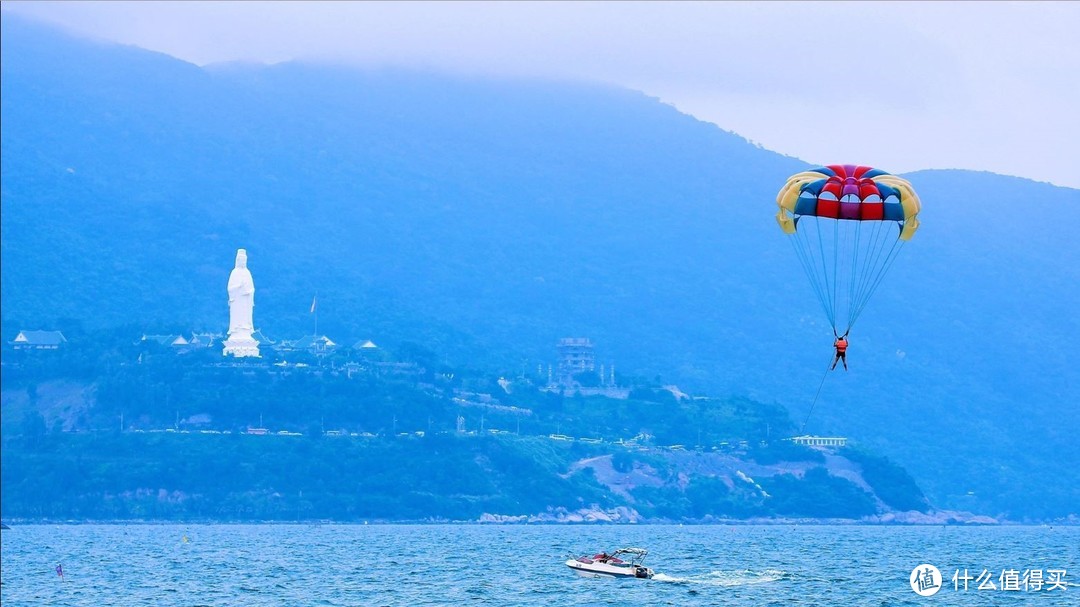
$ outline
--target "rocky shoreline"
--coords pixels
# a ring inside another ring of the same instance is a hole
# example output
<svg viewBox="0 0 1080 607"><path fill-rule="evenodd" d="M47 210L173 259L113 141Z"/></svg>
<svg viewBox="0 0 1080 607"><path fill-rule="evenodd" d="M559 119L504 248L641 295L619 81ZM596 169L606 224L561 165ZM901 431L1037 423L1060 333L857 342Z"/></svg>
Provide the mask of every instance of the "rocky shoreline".
<svg viewBox="0 0 1080 607"><path fill-rule="evenodd" d="M688 520L654 519L643 516L634 509L627 507L618 507L613 509L585 508L571 511L564 508L554 508L542 513L527 515L512 515L485 513L476 521L482 524L696 524L751 525L961 525L973 526L980 525L1044 525L1050 522L1020 522L1004 520L988 516L958 511L933 511L926 513L915 511L886 513L857 519L825 518L756 517L744 519L732 519L717 517L706 517L702 519ZM1080 521L1076 520L1053 521L1053 524L1078 525Z"/></svg>

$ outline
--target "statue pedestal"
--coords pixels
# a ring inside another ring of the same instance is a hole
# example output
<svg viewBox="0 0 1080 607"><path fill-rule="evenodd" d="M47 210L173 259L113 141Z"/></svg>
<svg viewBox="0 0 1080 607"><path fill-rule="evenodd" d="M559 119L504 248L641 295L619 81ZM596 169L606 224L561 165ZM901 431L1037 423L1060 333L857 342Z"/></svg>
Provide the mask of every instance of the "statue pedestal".
<svg viewBox="0 0 1080 607"><path fill-rule="evenodd" d="M223 356L231 355L238 358L243 357L260 357L259 348L259 343L249 334L230 334L228 338L223 344Z"/></svg>

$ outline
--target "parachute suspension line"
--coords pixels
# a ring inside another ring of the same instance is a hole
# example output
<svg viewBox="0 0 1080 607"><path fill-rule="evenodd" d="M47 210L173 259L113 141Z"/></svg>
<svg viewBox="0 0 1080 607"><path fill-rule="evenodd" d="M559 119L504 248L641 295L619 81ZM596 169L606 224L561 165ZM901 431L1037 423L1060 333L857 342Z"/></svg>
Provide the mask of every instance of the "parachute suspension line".
<svg viewBox="0 0 1080 607"><path fill-rule="evenodd" d="M800 436L804 431L806 425L809 420L817 401L823 386L825 380L828 376L830 369L830 365L827 363L826 368L813 399L811 406L800 428L799 432Z"/></svg>
<svg viewBox="0 0 1080 607"><path fill-rule="evenodd" d="M862 279L858 295L851 303L849 314L849 327L860 316L867 303L895 259L895 255L898 251L898 243L902 242L897 238L892 241L892 245L886 254L885 250L892 232L882 224L878 224L875 228L874 240L869 250L873 251L872 261L867 265L867 270ZM871 271L874 267L877 271Z"/></svg>
<svg viewBox="0 0 1080 607"><path fill-rule="evenodd" d="M814 270L815 263L810 258L810 246L807 238L804 233L797 232L792 238L791 243L804 270L810 281L813 290L827 317L831 317L830 311L827 306L826 300L817 274Z"/></svg>
<svg viewBox="0 0 1080 607"><path fill-rule="evenodd" d="M835 304L835 300L831 297L830 276L828 270L828 260L824 244L822 231L823 227L819 217L814 217L814 227L818 246L815 252L811 246L810 250L815 260L820 263L822 270L814 270L821 283L822 289L822 299L824 304L828 311L828 318L831 326L835 326L836 311Z"/></svg>
<svg viewBox="0 0 1080 607"><path fill-rule="evenodd" d="M858 238L854 250L851 278L851 288L847 311L847 325L845 329L845 333L850 331L854 316L857 302L861 300L867 284L866 277L870 274L876 260L874 253L877 247L877 241L880 234L880 223L876 222L869 229L869 234L866 238L866 245L862 241L862 237ZM858 221L854 230L861 236L861 231L864 222Z"/></svg>
<svg viewBox="0 0 1080 607"><path fill-rule="evenodd" d="M896 243L901 243L900 239L890 240L891 234L889 229L881 223L877 228L880 239L875 250L874 263L868 267L863 287L861 292L863 296L859 302L860 307L855 309L860 312L869 298L868 294L873 291L875 284L879 282L883 271L888 269L889 262L896 251ZM892 244L886 253L887 244Z"/></svg>
<svg viewBox="0 0 1080 607"><path fill-rule="evenodd" d="M821 222L820 217L815 216L815 227L817 232L820 258L822 264L824 281L824 294L827 299L827 306L829 318L832 328L836 331L835 304L835 297L829 298L830 292L834 292L834 289L830 288L828 267L825 253L825 249L821 231ZM836 257L834 248L834 261Z"/></svg>
<svg viewBox="0 0 1080 607"><path fill-rule="evenodd" d="M856 249L857 258L852 265L852 294L848 302L846 331L850 331L855 310L865 291L868 283L866 277L870 275L877 260L875 253L880 232L880 223L875 222L867 227L868 233L865 239L861 239ZM864 227L864 222L859 221L857 225L857 229Z"/></svg>
<svg viewBox="0 0 1080 607"><path fill-rule="evenodd" d="M891 267L903 243L895 235L893 224L889 222L832 221L832 236L824 232L829 228L818 216L810 223L809 216L803 216L791 243L796 256L834 331L840 335L848 333L862 313ZM841 257L848 257L852 263L843 263ZM839 325L846 319L846 325Z"/></svg>
<svg viewBox="0 0 1080 607"><path fill-rule="evenodd" d="M852 295L848 302L847 317L848 321L845 332L849 331L868 300L868 294L876 278L875 268L880 269L882 265L882 251L890 233L888 229L883 229L883 223L876 221L870 229L870 234L864 247L861 243L856 249L857 253L862 253L862 259L857 263L853 263L852 274ZM858 222L857 229L862 226L862 222Z"/></svg>
<svg viewBox="0 0 1080 607"><path fill-rule="evenodd" d="M856 287L858 277L861 275L858 269L861 262L860 253L862 252L861 241L863 222L857 220L853 229L854 235L854 242L851 248L854 252L851 267L848 278L848 322L843 334L847 334L850 330L851 326L850 312L851 304L856 298L857 292Z"/></svg>
<svg viewBox="0 0 1080 607"><path fill-rule="evenodd" d="M838 300L838 295L837 291L839 284L839 260L840 256L839 239L839 221L833 221L833 281L832 306L835 312L835 305ZM834 333L836 330L835 313L833 323Z"/></svg>
<svg viewBox="0 0 1080 607"><path fill-rule="evenodd" d="M869 286L872 282L873 268L880 268L884 265L881 261L882 253L884 251L885 245L889 243L890 230L886 227L884 223L877 223L875 226L873 239L867 251L870 256L865 268L864 280L860 288L860 293L864 294Z"/></svg>
<svg viewBox="0 0 1080 607"><path fill-rule="evenodd" d="M884 266L878 273L870 289L863 299L853 317L851 324L858 318L866 304L880 285L884 277L887 273L898 256L904 242L897 239L894 243L889 253Z"/></svg>
<svg viewBox="0 0 1080 607"><path fill-rule="evenodd" d="M818 296L824 309L829 326L836 327L836 301L828 297L828 266L826 265L825 250L822 245L821 234L821 220L818 216L813 219L813 229L818 239L818 246L814 246L810 241L809 234L806 240L806 249L808 257L813 263L810 269L811 278L818 282L819 292ZM819 273L818 268L819 261L822 269Z"/></svg>

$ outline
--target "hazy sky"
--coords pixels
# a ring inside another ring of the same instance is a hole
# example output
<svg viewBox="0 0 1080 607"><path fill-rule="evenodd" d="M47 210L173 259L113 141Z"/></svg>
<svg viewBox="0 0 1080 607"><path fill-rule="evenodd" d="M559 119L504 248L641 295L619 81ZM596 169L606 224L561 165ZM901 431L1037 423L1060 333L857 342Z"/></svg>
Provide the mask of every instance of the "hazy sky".
<svg viewBox="0 0 1080 607"><path fill-rule="evenodd" d="M666 3L386 2L4 2L4 9L35 16L93 36L160 51L200 65L218 61L249 60L271 63L297 58L342 60L360 65L418 66L467 73L602 81L637 89L770 148L815 163L861 163L900 173L925 168L962 168L993 171L1080 188L1080 2L753 2Z"/></svg>

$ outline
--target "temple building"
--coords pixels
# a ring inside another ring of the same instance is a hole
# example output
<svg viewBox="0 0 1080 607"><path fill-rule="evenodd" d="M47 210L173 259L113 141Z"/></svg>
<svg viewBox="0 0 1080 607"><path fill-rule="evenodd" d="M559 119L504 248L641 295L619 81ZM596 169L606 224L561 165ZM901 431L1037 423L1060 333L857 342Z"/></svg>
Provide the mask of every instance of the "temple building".
<svg viewBox="0 0 1080 607"><path fill-rule="evenodd" d="M60 331L23 330L9 343L14 349L21 350L58 350L67 340Z"/></svg>
<svg viewBox="0 0 1080 607"><path fill-rule="evenodd" d="M557 345L557 377L560 384L569 385L574 382L574 376L582 372L595 371L595 358L591 341L587 338L561 338Z"/></svg>

